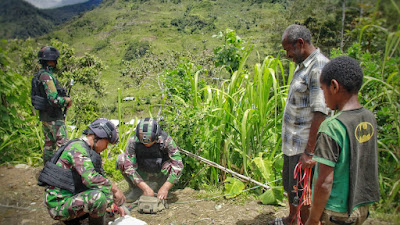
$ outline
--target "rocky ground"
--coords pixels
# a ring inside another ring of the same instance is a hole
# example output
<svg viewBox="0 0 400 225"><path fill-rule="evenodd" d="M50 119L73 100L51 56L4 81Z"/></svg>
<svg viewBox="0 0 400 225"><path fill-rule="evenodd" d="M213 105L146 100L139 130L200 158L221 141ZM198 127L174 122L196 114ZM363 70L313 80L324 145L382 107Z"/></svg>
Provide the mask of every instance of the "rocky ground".
<svg viewBox="0 0 400 225"><path fill-rule="evenodd" d="M283 216L287 213L285 207L268 206L260 204L257 200L238 201L232 200L200 200L199 197L199 192L189 188L172 191L169 196L169 208L157 214L139 214L135 208L133 208L130 215L146 222L150 225L180 225L225 224L248 225L253 224L257 225L266 224L274 218L279 216ZM36 185L36 176L40 168L33 168L27 167L17 168L14 166L0 166L0 225L11 225L61 225L62 223L52 220L48 214L43 202L44 196L44 188ZM379 224L392 224L375 219L368 219L366 225ZM123 184L117 184L121 186L121 189L125 188ZM107 218L109 222L116 218ZM84 225L88 222L84 220Z"/></svg>

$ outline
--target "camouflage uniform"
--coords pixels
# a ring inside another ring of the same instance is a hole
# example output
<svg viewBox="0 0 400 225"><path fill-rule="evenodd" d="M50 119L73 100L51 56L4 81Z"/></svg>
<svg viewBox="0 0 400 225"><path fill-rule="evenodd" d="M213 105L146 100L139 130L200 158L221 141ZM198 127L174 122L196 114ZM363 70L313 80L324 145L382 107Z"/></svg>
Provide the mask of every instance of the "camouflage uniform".
<svg viewBox="0 0 400 225"><path fill-rule="evenodd" d="M135 152L135 144L140 143L139 139L135 135L130 138L127 146L125 152L120 154L118 157L118 164L117 166L121 171L124 176L126 176L137 185L139 183L145 180L152 180L152 178L157 179L158 175L144 172L138 167L137 158ZM161 169L161 173L166 176L166 180L174 184L178 182L179 178L181 177L182 171L184 167L180 153L176 144L172 138L168 135L160 135L157 140L155 144L160 144L161 148L160 151L163 151L167 153L169 159L163 163Z"/></svg>
<svg viewBox="0 0 400 225"><path fill-rule="evenodd" d="M49 160L55 152L60 146L68 141L67 132L66 128L63 114L62 109L68 105L68 103L65 98L59 95L63 95L58 91L56 87L58 82L55 76L53 75L51 70L46 70L42 68L39 72L40 75L39 79L43 85L44 91L51 106L53 111L39 111L39 117L42 122L43 131L45 139L45 142L43 150L43 161L45 162Z"/></svg>
<svg viewBox="0 0 400 225"><path fill-rule="evenodd" d="M74 195L74 194L69 191L52 186L47 187L45 191L45 203L52 218L58 220L70 220L82 216L87 213L95 217L100 217L104 215L107 207L111 205L113 201L113 196L111 190L112 183L104 176L96 171L85 147L86 136L81 139L81 140L73 142L67 146L57 162L56 165L66 169L76 170L82 177L82 183L90 189Z"/></svg>

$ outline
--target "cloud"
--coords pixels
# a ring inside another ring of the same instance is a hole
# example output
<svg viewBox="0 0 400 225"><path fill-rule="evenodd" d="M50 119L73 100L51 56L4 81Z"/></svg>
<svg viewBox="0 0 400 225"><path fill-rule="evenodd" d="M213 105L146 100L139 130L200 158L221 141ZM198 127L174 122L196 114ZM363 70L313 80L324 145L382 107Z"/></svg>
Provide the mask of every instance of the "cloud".
<svg viewBox="0 0 400 225"><path fill-rule="evenodd" d="M67 5L71 5L84 2L86 2L89 0L23 0L29 3L38 8L44 9L47 8L54 8L61 7Z"/></svg>

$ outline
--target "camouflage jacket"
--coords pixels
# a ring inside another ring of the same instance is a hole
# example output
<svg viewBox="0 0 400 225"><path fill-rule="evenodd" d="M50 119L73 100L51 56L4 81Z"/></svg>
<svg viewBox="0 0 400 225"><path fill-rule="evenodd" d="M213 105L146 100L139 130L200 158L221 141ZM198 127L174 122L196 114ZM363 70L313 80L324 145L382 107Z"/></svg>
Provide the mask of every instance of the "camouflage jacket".
<svg viewBox="0 0 400 225"><path fill-rule="evenodd" d="M60 97L56 87L56 83L58 83L58 81L55 76L50 72L52 71L48 71L42 68L39 72L40 74L39 80L42 82L44 89L50 104L54 106L62 108L68 105L68 103L65 99L65 98L61 96Z"/></svg>
<svg viewBox="0 0 400 225"><path fill-rule="evenodd" d="M39 82L41 83L40 92L43 98L47 99L48 103L50 104L47 110L39 110L39 117L41 121L47 121L64 120L62 109L68 105L68 102L64 96L66 95L66 91L60 85L58 81L54 75L53 75L51 70L46 70L43 68L39 71L38 76Z"/></svg>
<svg viewBox="0 0 400 225"><path fill-rule="evenodd" d="M160 135L156 143L159 143L162 147L161 151L167 152L169 159L163 163L161 171L164 175L168 175L167 181L173 183L177 183L182 173L184 167L179 149L174 141L171 136L167 135ZM135 151L135 143L139 143L138 139L135 134L129 139L128 144L125 151L124 158L124 164L123 166L126 174L130 176L133 181L137 184L143 181L142 177L141 177L137 171L138 169L138 165L136 156Z"/></svg>
<svg viewBox="0 0 400 225"><path fill-rule="evenodd" d="M61 155L56 164L61 167L67 169L73 169L77 171L81 175L82 179L82 183L90 189L94 189L102 191L106 195L109 206L113 200L113 196L111 190L112 183L105 177L99 173L95 171L95 169L89 155L85 148L86 137L83 137L81 140L73 142L67 146L64 151ZM72 197L74 194L66 190L58 188L59 187L50 186L46 188L46 196L45 201L48 206L52 208L58 206L65 198Z"/></svg>

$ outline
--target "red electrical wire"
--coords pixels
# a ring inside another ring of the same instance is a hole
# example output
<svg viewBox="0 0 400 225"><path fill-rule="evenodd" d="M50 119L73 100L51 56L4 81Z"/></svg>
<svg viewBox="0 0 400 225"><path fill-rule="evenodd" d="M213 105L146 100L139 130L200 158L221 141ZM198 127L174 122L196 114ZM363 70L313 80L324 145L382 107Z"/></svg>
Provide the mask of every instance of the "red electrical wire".
<svg viewBox="0 0 400 225"><path fill-rule="evenodd" d="M299 199L296 212L296 217L292 218L291 224L294 224L295 219L297 219L297 225L302 225L300 214L300 210L303 205L311 205L311 178L312 168L306 168L302 169L302 163L299 162L296 166L294 172L294 179L297 179L296 192L296 197ZM302 195L300 197L299 195L299 191L302 191Z"/></svg>

